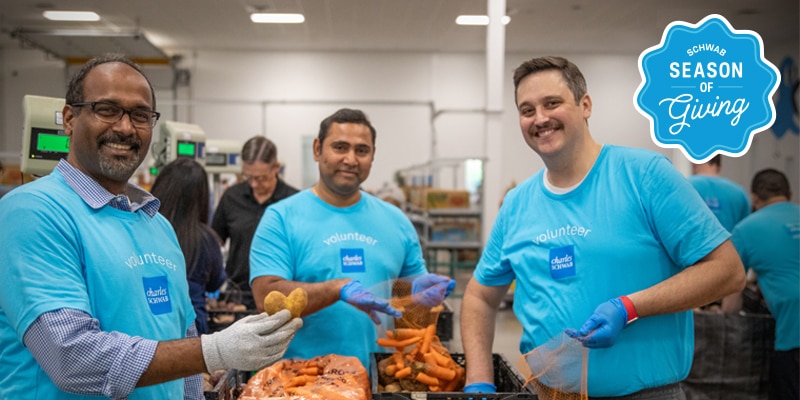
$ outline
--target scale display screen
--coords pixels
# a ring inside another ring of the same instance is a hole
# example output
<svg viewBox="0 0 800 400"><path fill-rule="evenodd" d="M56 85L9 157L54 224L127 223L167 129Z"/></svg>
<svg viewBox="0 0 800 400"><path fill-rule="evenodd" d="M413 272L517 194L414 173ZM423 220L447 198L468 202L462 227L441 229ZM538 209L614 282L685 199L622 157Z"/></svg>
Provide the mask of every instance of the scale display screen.
<svg viewBox="0 0 800 400"><path fill-rule="evenodd" d="M29 153L29 158L33 159L56 160L66 157L69 151L69 136L64 135L62 131L52 129L36 128L32 128L31 133L31 138L30 149L34 149Z"/></svg>
<svg viewBox="0 0 800 400"><path fill-rule="evenodd" d="M187 141L179 140L177 143L177 156L182 157L190 157L194 158L196 154L196 143L191 141Z"/></svg>
<svg viewBox="0 0 800 400"><path fill-rule="evenodd" d="M206 153L205 162L206 166L226 166L227 156L225 153Z"/></svg>

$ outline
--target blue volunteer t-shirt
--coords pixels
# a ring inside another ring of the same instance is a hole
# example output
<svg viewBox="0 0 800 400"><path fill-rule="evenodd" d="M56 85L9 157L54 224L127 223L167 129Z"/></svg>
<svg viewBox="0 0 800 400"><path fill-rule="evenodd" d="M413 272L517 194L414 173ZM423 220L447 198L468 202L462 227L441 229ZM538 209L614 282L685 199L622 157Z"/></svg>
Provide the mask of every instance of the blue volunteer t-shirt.
<svg viewBox="0 0 800 400"><path fill-rule="evenodd" d="M768 307L776 320L775 341L775 350L784 351L800 347L800 205L788 202L780 202L762 208L740 222L732 231L732 241L746 268L751 268L757 273L759 285Z"/></svg>
<svg viewBox="0 0 800 400"><path fill-rule="evenodd" d="M524 354L554 338L567 328L580 328L598 305L610 299L635 292L665 280L698 261L730 237L684 177L680 175L665 157L650 151L605 145L591 170L578 186L566 194L554 194L543 185L544 171L539 172L508 193L501 208L474 276L482 284L492 286L506 285L516 278L513 309L524 328L519 350ZM682 380L688 375L693 356L693 323L691 311L643 318L623 330L612 348L589 350L588 391L589 396L617 396Z"/></svg>
<svg viewBox="0 0 800 400"><path fill-rule="evenodd" d="M19 188L4 198L0 210L0 242L4 244L0 262L6 275L17 277L12 285L5 285L0 294L0 387L12 389L8 396L31 399L74 399L95 398L62 392L50 380L24 345L22 339L29 326L43 313L65 308L84 311L99 321L100 329L107 332L114 331L157 341L184 338L195 317L189 297L183 256L171 225L160 213L151 218L144 211L126 212L107 206L94 211L67 184L59 171L55 170L49 175ZM184 398L184 379L136 389L127 399L165 399ZM33 226L37 229L14 229L22 226Z"/></svg>
<svg viewBox="0 0 800 400"><path fill-rule="evenodd" d="M718 177L699 175L694 175L688 178L693 187L695 188L726 230L731 231L736 224L750 214L751 208L749 197L742 187L734 182L723 177Z"/></svg>
<svg viewBox="0 0 800 400"><path fill-rule="evenodd" d="M250 281L260 276L277 276L288 280L306 282L321 282L342 278L354 278L379 298L391 299L391 285L397 278L427 273L416 231L408 219L397 207L364 192L359 202L349 207L339 208L325 203L309 190L305 190L268 208L260 222L251 246ZM376 327L367 314L340 300L332 305L304 318L304 324L290 344L284 357L306 359L322 355L335 354L358 357L365 367L369 367L369 353L382 351L375 342L377 335ZM387 324L391 317L380 314Z"/></svg>

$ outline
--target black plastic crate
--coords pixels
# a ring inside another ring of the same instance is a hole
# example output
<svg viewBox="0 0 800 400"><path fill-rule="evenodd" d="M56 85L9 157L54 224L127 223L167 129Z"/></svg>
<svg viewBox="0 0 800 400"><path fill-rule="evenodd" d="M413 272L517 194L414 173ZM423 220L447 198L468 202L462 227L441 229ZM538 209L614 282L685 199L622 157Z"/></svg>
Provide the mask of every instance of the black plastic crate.
<svg viewBox="0 0 800 400"><path fill-rule="evenodd" d="M241 393L244 386L250 378L250 372L232 369L225 372L225 373L212 391L205 391L204 396L205 400L234 400L238 398Z"/></svg>
<svg viewBox="0 0 800 400"><path fill-rule="evenodd" d="M493 353L494 381L499 393L473 393L451 392L378 392L378 380L377 363L385 358L391 357L391 353L372 353L370 359L370 368L371 388L374 400L402 400L406 399L419 400L502 400L525 399L538 399L525 384L525 380L508 362L501 354ZM450 357L461 366L465 366L465 359L463 353L452 353Z"/></svg>
<svg viewBox="0 0 800 400"><path fill-rule="evenodd" d="M446 301L443 304L444 308L439 314L437 322L436 330L436 334L441 342L445 342L450 341L453 337L453 310Z"/></svg>

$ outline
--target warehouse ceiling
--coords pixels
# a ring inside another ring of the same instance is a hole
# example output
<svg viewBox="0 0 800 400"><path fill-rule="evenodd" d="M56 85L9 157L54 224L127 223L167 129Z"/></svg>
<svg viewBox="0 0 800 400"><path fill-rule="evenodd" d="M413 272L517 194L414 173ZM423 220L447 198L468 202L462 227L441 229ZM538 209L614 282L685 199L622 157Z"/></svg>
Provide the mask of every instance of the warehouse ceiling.
<svg viewBox="0 0 800 400"><path fill-rule="evenodd" d="M95 0L42 1L0 0L0 48L17 46L42 48L58 58L79 60L106 51L125 52L129 57L156 61L181 52L197 50L274 51L376 51L445 52L484 51L486 44L486 28L478 26L458 26L453 22L459 14L486 14L487 0L153 0L119 1ZM638 53L659 42L664 29L670 22L678 20L695 23L711 13L721 14L737 29L758 31L766 45L798 42L800 13L796 0L507 0L507 14L512 18L506 29L506 51L541 53ZM288 25L254 24L248 19L251 11L302 13L306 19L305 23ZM43 10L92 10L102 16L99 22L56 22L45 20L42 15Z"/></svg>

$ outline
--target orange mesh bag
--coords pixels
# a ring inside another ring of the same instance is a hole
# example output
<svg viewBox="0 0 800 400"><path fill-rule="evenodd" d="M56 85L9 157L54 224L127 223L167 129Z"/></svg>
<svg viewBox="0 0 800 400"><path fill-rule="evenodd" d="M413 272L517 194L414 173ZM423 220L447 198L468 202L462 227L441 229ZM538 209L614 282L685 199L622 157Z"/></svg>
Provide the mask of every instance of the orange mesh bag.
<svg viewBox="0 0 800 400"><path fill-rule="evenodd" d="M442 344L436 334L438 317L444 306L427 307L414 303L411 299L411 284L405 281L399 280L393 285L391 303L393 307L403 312L403 317L394 320L395 329L386 331L385 336L378 339L377 344L387 349L392 355L379 361L377 367L379 391L384 392L412 391L429 392L453 392L463 388L465 374L464 368L454 361L449 352Z"/></svg>
<svg viewBox="0 0 800 400"><path fill-rule="evenodd" d="M527 378L526 385L530 384L536 392L539 400L588 400L587 376L588 366L588 350L577 340L571 338L563 332L547 342L528 353L522 355L518 363L518 370Z"/></svg>
<svg viewBox="0 0 800 400"><path fill-rule="evenodd" d="M368 375L366 369L356 357L341 356L333 354L314 358L309 360L289 359L283 360L259 371L250 378L238 400L263 400L279 398L297 400L366 400L371 398L371 393Z"/></svg>

